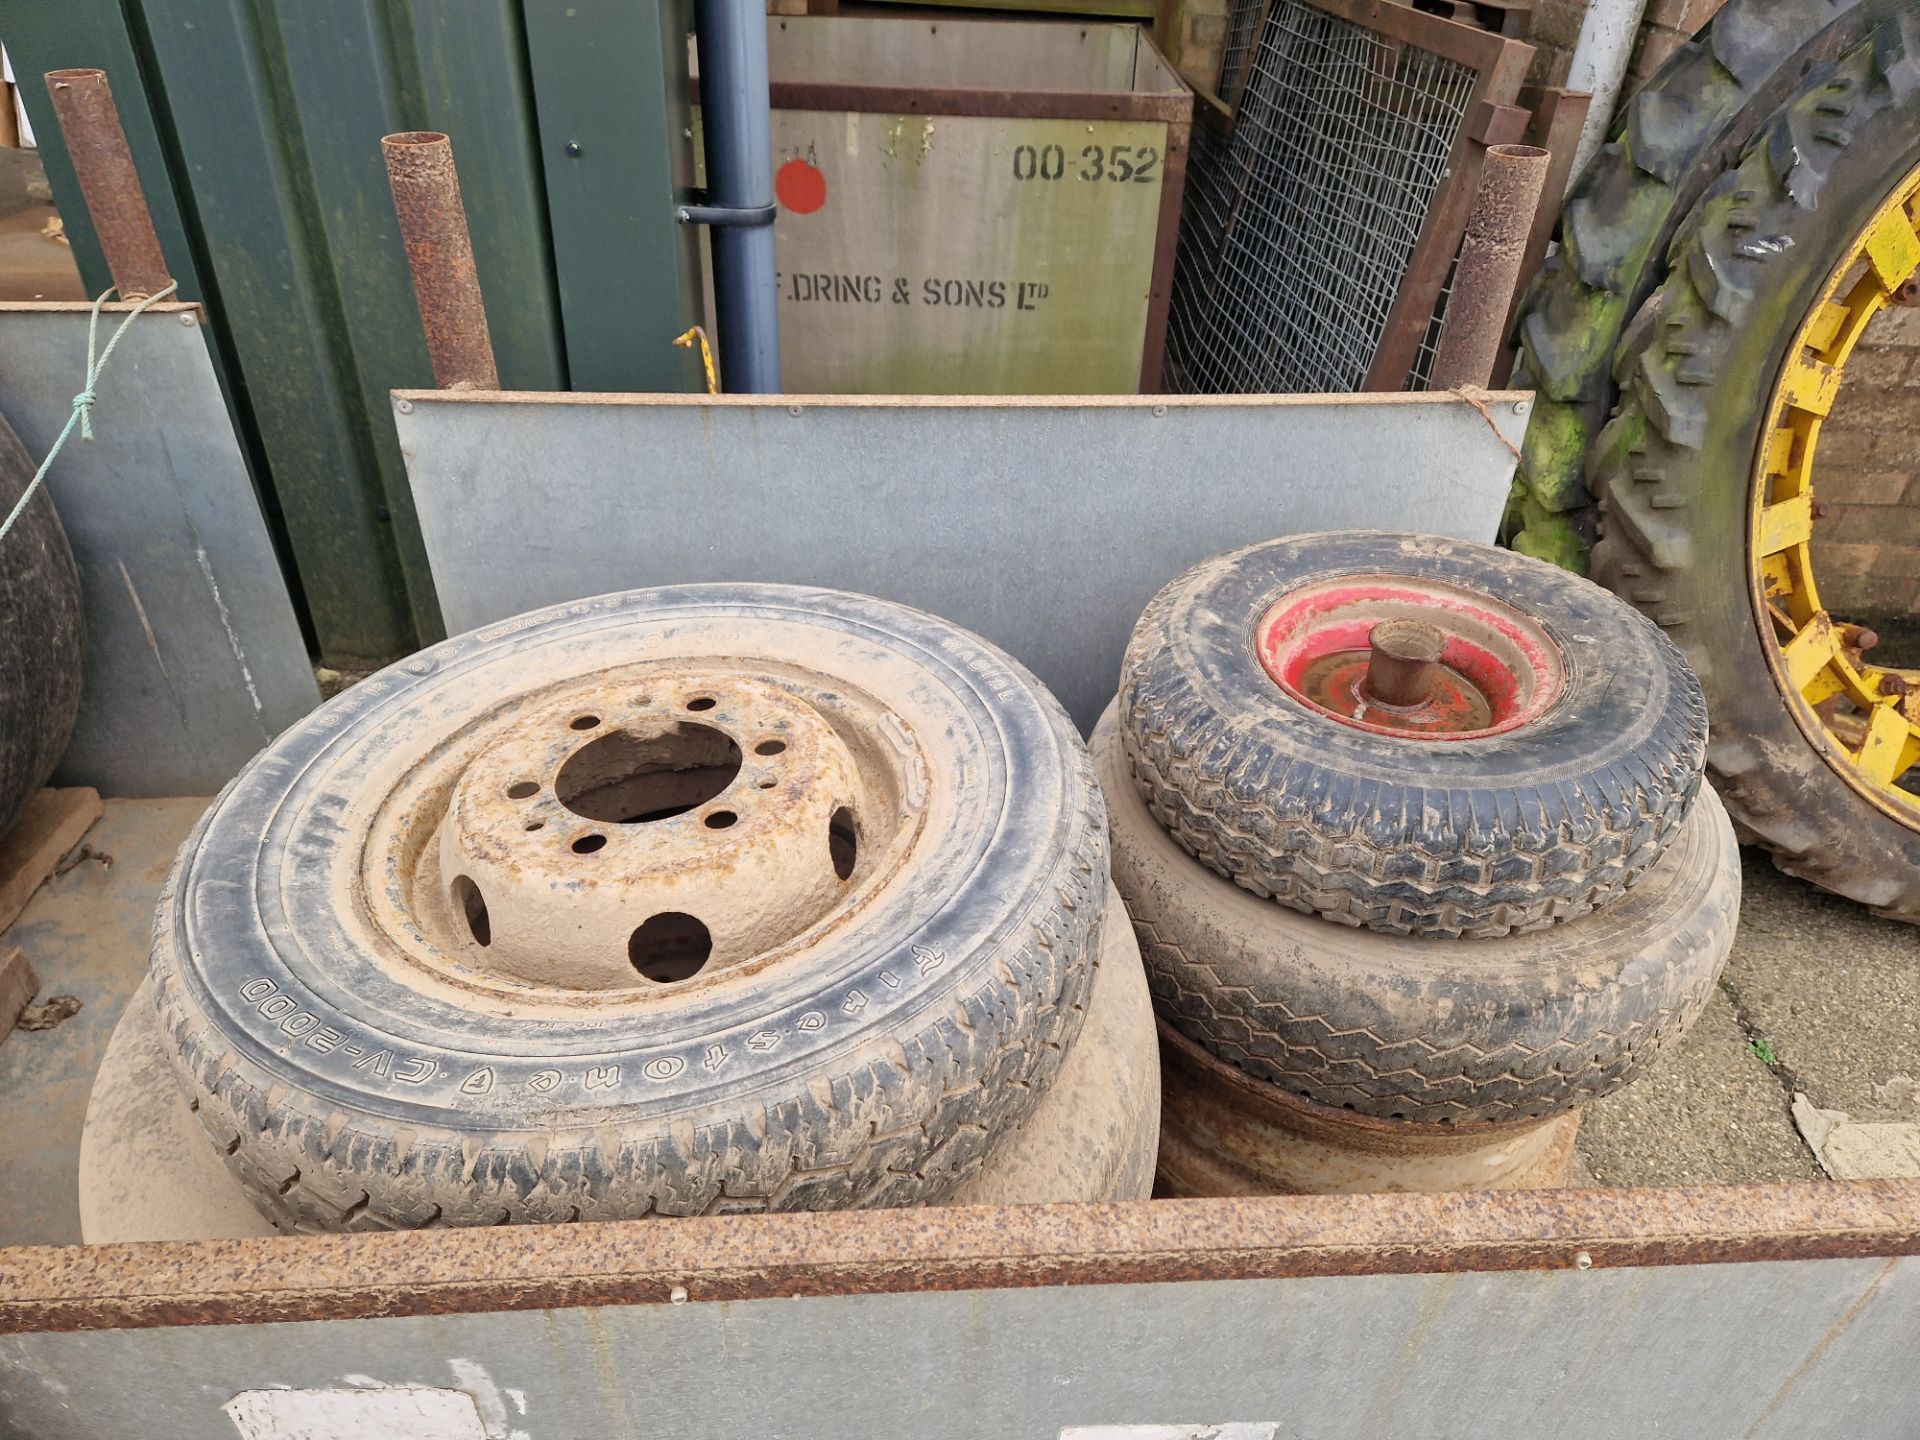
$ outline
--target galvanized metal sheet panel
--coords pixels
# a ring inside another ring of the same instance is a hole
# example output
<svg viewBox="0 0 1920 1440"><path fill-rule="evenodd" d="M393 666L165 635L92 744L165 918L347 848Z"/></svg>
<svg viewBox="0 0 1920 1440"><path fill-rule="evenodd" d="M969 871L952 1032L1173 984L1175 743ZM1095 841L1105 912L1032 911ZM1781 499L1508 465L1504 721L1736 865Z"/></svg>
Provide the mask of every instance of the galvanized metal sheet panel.
<svg viewBox="0 0 1920 1440"><path fill-rule="evenodd" d="M1652 1435L1759 1440L1845 1435L1850 1440L1908 1440L1920 1388L1911 1345L1920 1328L1920 1260L1879 1258L1535 1272L1419 1274L1012 1289L628 1306L426 1317L29 1335L0 1338L0 1432L33 1440L140 1435L146 1440L201 1440L233 1432L227 1415L247 1415L257 1436L332 1435L318 1426L352 1407L341 1391L427 1387L362 1409L409 1408L446 1417L432 1435L477 1433L450 1391L467 1395L489 1440L670 1435L686 1440L792 1437L796 1440L1047 1440L1078 1429L1143 1436L1272 1434L1282 1440L1426 1440L1430 1437L1544 1435L1573 1440ZM294 1395L267 1405L258 1394L287 1387Z"/></svg>
<svg viewBox="0 0 1920 1440"><path fill-rule="evenodd" d="M94 439L71 438L47 479L81 571L88 631L85 684L78 727L55 782L90 785L114 795L205 795L217 789L272 737L319 701L306 649L211 363L197 306L160 306L136 320L116 350L94 409ZM87 307L0 306L0 408L32 455L43 456L64 425L86 369ZM102 337L120 318L110 311L102 320Z"/></svg>
<svg viewBox="0 0 1920 1440"><path fill-rule="evenodd" d="M1036 671L1088 730L1112 694L1126 637L1144 604L1171 577L1207 555L1279 534L1376 526L1491 541L1506 498L1529 397L1519 392L1490 396L1486 414L1450 395L1027 400L1003 405L962 400L647 396L478 396L399 391L396 418L436 585L450 631L464 631L537 606L640 585L747 579L823 585L881 595L946 616L999 642Z"/></svg>

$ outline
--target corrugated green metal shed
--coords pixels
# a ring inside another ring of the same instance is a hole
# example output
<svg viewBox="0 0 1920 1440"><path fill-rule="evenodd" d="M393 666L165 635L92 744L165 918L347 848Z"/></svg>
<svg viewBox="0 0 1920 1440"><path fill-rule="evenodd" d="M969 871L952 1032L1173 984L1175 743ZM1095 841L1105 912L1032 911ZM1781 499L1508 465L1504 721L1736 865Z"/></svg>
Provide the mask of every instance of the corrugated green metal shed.
<svg viewBox="0 0 1920 1440"><path fill-rule="evenodd" d="M319 652L333 662L388 658L439 636L440 620L390 417L387 391L432 382L377 141L394 130L444 130L452 136L503 385L520 389L681 390L698 385L690 355L669 344L695 317L694 249L673 213L692 177L685 102L687 0L0 0L0 23L84 279L94 294L110 284L38 76L54 68L99 67L107 72L169 261L186 297L209 305L231 408Z"/></svg>

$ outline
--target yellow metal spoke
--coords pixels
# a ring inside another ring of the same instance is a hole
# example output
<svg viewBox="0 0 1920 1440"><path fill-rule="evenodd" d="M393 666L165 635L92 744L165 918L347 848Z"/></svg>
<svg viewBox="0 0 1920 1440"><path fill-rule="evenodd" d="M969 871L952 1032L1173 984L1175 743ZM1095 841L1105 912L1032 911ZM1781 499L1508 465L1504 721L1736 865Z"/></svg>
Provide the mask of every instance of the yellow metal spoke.
<svg viewBox="0 0 1920 1440"><path fill-rule="evenodd" d="M1801 350L1788 363L1788 371L1784 378L1782 397L1785 405L1824 417L1830 413L1840 386L1841 372Z"/></svg>
<svg viewBox="0 0 1920 1440"><path fill-rule="evenodd" d="M1893 703L1874 706L1868 721L1865 738L1857 757L1861 770L1871 782L1890 787L1899 771L1899 763L1906 745L1913 732L1905 718Z"/></svg>
<svg viewBox="0 0 1920 1440"><path fill-rule="evenodd" d="M1867 259L1883 289L1889 293L1898 289L1920 266L1920 239L1901 206L1895 206L1880 216L1865 235L1864 248Z"/></svg>
<svg viewBox="0 0 1920 1440"><path fill-rule="evenodd" d="M1812 496L1809 491L1767 507L1761 512L1758 552L1763 556L1770 556L1810 541L1812 534Z"/></svg>
<svg viewBox="0 0 1920 1440"><path fill-rule="evenodd" d="M1785 662L1791 687L1796 692L1804 692L1813 680L1835 657L1836 641L1830 618L1825 612L1820 612L1788 643L1782 647L1782 657Z"/></svg>

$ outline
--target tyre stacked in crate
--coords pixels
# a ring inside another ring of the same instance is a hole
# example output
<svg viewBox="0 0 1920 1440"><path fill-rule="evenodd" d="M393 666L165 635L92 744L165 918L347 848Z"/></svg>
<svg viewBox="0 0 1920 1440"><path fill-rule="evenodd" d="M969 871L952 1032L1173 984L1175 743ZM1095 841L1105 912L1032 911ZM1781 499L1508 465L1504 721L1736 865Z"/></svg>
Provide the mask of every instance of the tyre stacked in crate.
<svg viewBox="0 0 1920 1440"><path fill-rule="evenodd" d="M156 1049L178 1075L180 1098L258 1213L279 1230L320 1231L979 1201L1143 1198L1151 1182L1160 1084L1144 976L1108 878L1105 812L1083 745L1054 697L997 647L936 617L866 597L770 585L713 585L627 592L540 611L440 644L359 684L282 736L230 783L189 836L163 891L153 935L147 1039L131 1031L97 1088L83 1187L94 1195L92 1239L130 1238L121 1225L142 1194L127 1117L155 1116L145 1096Z"/></svg>
<svg viewBox="0 0 1920 1440"><path fill-rule="evenodd" d="M1563 1184L1581 1105L1627 1082L1701 1012L1728 954L1740 895L1735 839L1717 797L1701 783L1706 724L1701 689L1679 652L1647 621L1600 588L1529 557L1450 540L1365 532L1296 536L1217 556L1175 580L1145 610L1127 648L1118 697L1093 736L1096 771L1109 799L1115 880L1133 918L1161 1023L1165 1088L1159 1183L1171 1195Z"/></svg>

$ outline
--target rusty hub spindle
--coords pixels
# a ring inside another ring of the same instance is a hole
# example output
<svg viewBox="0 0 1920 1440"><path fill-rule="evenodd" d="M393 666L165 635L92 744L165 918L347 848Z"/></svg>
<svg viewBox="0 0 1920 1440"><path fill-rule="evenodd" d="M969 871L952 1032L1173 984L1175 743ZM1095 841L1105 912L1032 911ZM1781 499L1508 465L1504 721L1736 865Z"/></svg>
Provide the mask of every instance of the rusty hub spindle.
<svg viewBox="0 0 1920 1440"><path fill-rule="evenodd" d="M441 389L499 389L499 380L449 137L437 132L406 132L386 136L381 143L436 383Z"/></svg>
<svg viewBox="0 0 1920 1440"><path fill-rule="evenodd" d="M1429 383L1433 391L1485 386L1491 381L1551 159L1547 150L1523 145L1494 145L1486 150L1480 185L1462 245Z"/></svg>
<svg viewBox="0 0 1920 1440"><path fill-rule="evenodd" d="M47 71L45 80L64 141L90 218L115 285L122 299L145 298L165 289L172 281L105 74L97 68Z"/></svg>
<svg viewBox="0 0 1920 1440"><path fill-rule="evenodd" d="M1418 620L1400 619L1380 622L1369 631L1370 657L1362 686L1368 698L1379 705L1403 709L1415 707L1431 699L1438 676L1446 636L1435 626Z"/></svg>

